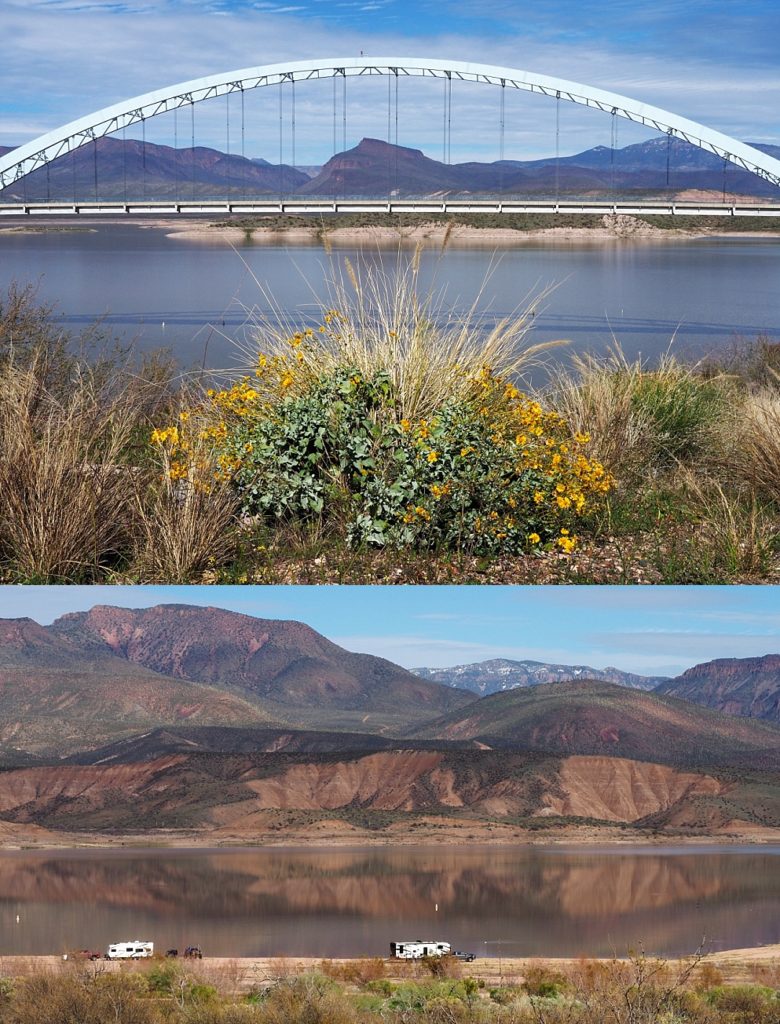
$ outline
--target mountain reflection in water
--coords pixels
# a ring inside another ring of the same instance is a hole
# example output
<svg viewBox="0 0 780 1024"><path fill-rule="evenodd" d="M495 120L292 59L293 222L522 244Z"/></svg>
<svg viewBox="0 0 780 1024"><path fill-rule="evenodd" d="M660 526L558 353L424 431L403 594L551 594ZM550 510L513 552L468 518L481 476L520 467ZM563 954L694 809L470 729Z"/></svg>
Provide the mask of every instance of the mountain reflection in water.
<svg viewBox="0 0 780 1024"><path fill-rule="evenodd" d="M199 943L207 954L226 956L337 956L386 955L391 939L426 936L443 938L483 955L606 955L642 945L647 951L669 954L691 952L704 938L716 949L759 945L780 940L780 848L749 848L474 848L455 851L431 847L386 850L78 851L0 853L0 955L57 953L79 947L101 948L120 938L152 938L159 948Z"/></svg>

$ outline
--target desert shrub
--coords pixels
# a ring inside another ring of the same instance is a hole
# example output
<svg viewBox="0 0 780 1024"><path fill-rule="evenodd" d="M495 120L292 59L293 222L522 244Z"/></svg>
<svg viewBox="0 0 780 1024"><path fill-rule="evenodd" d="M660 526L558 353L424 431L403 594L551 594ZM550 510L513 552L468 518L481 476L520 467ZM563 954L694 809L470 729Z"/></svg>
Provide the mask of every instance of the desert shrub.
<svg viewBox="0 0 780 1024"><path fill-rule="evenodd" d="M299 1024L354 1024L356 1017L354 1005L331 980L320 974L305 974L284 979L265 991L262 998L256 1005L258 1020L263 1024L289 1024L292 1020Z"/></svg>
<svg viewBox="0 0 780 1024"><path fill-rule="evenodd" d="M138 984L131 975L109 974L87 982L76 977L33 976L20 983L12 1003L3 1019L8 1024L105 1024L110 1021L114 1024L158 1024L159 1018L155 1004L140 997Z"/></svg>
<svg viewBox="0 0 780 1024"><path fill-rule="evenodd" d="M335 963L330 960L323 960L320 965L320 971L328 977L354 984L364 985L373 984L385 977L386 971L385 961L379 957L347 961L343 963Z"/></svg>
<svg viewBox="0 0 780 1024"><path fill-rule="evenodd" d="M522 988L516 985L500 985L489 990L489 994L491 1001L500 1006L506 1006L514 1003L523 992Z"/></svg>
<svg viewBox="0 0 780 1024"><path fill-rule="evenodd" d="M365 378L351 365L309 382L297 392L270 397L247 379L209 396L219 421L209 429L220 473L231 473L244 515L257 515L275 522L341 521L351 546L409 546L483 553L517 553L544 546L570 552L577 543L576 524L612 485L602 465L587 456L588 436L573 434L563 419L520 392L512 383L483 366L476 377L467 379L462 398L445 399L432 417L414 421L398 415L398 398L388 372Z"/></svg>
<svg viewBox="0 0 780 1024"><path fill-rule="evenodd" d="M548 998L554 998L567 987L567 980L564 975L542 964L529 966L525 971L522 984L522 988L530 995Z"/></svg>
<svg viewBox="0 0 780 1024"><path fill-rule="evenodd" d="M728 1024L774 1024L780 1020L780 1002L774 990L760 985L717 986L706 993L707 1000L723 1014L728 1014Z"/></svg>
<svg viewBox="0 0 780 1024"><path fill-rule="evenodd" d="M459 961L454 957L450 955L444 955L442 956L427 956L422 958L420 962L423 967L428 971L433 978L441 979L450 978L460 978L461 974L461 966Z"/></svg>
<svg viewBox="0 0 780 1024"><path fill-rule="evenodd" d="M777 390L766 389L747 398L742 409L741 428L728 465L742 481L776 505L780 502L780 401Z"/></svg>
<svg viewBox="0 0 780 1024"><path fill-rule="evenodd" d="M162 995L173 995L177 988L179 980L183 977L183 972L177 964L167 962L154 964L145 975L147 986L150 993Z"/></svg>
<svg viewBox="0 0 780 1024"><path fill-rule="evenodd" d="M14 983L12 978L0 977L0 1009L9 1004L14 993Z"/></svg>
<svg viewBox="0 0 780 1024"><path fill-rule="evenodd" d="M705 962L696 971L693 978L694 987L696 991L703 992L722 985L723 981L723 974L715 965Z"/></svg>
<svg viewBox="0 0 780 1024"><path fill-rule="evenodd" d="M247 354L252 364L260 351L261 390L287 389L295 392L344 367L353 367L366 381L386 373L397 402L398 416L412 420L430 418L446 399L464 397L470 380L487 364L499 375L515 379L559 341L527 345L533 309L545 296L528 299L528 308L520 308L486 330L476 300L470 310L455 313L448 304L445 295L431 287L421 291L419 279L421 248L410 254L399 248L396 267L390 270L369 260L332 265L326 285L327 295L320 305L319 324L296 330L279 310L256 323L252 348ZM269 308L274 309L273 296L265 296Z"/></svg>
<svg viewBox="0 0 780 1024"><path fill-rule="evenodd" d="M195 1003L185 1007L175 1019L185 1024L257 1024L260 1018L257 1010L251 1005L236 1003L210 1003Z"/></svg>

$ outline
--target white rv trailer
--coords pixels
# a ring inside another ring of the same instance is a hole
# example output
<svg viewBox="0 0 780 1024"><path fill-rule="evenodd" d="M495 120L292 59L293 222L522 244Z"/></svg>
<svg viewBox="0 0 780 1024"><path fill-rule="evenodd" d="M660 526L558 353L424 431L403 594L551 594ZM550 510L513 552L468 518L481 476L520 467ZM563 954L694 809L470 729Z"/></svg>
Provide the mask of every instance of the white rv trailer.
<svg viewBox="0 0 780 1024"><path fill-rule="evenodd" d="M448 955L451 950L451 943L432 940L408 940L390 943L391 957L402 959L420 959L426 957L434 957Z"/></svg>
<svg viewBox="0 0 780 1024"><path fill-rule="evenodd" d="M125 941L109 945L106 954L106 959L136 959L152 957L154 953L154 946L153 942L138 940Z"/></svg>

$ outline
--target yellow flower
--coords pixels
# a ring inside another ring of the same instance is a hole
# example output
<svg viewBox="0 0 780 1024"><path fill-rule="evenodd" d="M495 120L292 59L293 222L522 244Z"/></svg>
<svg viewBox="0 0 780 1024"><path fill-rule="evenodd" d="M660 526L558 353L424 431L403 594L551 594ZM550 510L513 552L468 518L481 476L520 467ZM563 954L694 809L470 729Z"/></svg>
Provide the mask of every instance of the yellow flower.
<svg viewBox="0 0 780 1024"><path fill-rule="evenodd" d="M430 451L427 456L428 463L434 463L438 460L439 456L436 451Z"/></svg>
<svg viewBox="0 0 780 1024"><path fill-rule="evenodd" d="M409 419L403 418L400 422L400 427L403 432L408 432L411 427L411 423Z"/></svg>
<svg viewBox="0 0 780 1024"><path fill-rule="evenodd" d="M539 533L533 532L528 535L528 541L533 545L538 544L541 539Z"/></svg>
<svg viewBox="0 0 780 1024"><path fill-rule="evenodd" d="M572 552L576 546L577 541L577 537L560 536L555 542L558 547L567 554Z"/></svg>

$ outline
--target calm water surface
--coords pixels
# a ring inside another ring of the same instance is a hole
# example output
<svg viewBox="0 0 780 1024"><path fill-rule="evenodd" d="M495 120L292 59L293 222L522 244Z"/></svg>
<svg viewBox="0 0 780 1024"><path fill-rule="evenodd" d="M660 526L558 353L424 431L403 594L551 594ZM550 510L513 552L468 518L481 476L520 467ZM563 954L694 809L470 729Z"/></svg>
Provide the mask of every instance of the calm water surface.
<svg viewBox="0 0 780 1024"><path fill-rule="evenodd" d="M780 941L780 847L686 848L473 848L458 850L419 847L402 849L181 851L137 850L0 853L0 954L46 954L84 947L102 949L115 940L138 938L154 940L158 949L199 943L208 954L226 956L324 956L387 955L390 940L431 937L449 940L457 947L490 956L609 954L642 944L650 952L668 954L691 952L704 936L713 949L744 947Z"/></svg>
<svg viewBox="0 0 780 1024"><path fill-rule="evenodd" d="M572 349L604 350L615 336L628 354L658 355L673 341L675 351L696 356L730 345L736 337L754 339L759 333L780 334L780 239L711 239L678 241L617 241L604 244L529 243L495 253L490 246L449 249L441 256L434 249L424 252L421 277L423 286L444 293L444 305L462 311L478 297L478 308L490 318L510 312L547 286L555 286L536 315L533 340L570 339ZM101 316L112 329L148 348L170 346L183 365L237 366L241 358L233 340L245 338L248 308L269 309L268 294L280 311L302 319L316 315L316 297L327 294L323 279L346 257L359 261L360 251L338 248L330 259L319 245L247 245L236 251L220 240L188 241L168 237L164 229L129 225L105 225L92 229L0 233L0 289L13 280L39 282L39 297L56 302L65 322L77 329ZM391 273L398 260L397 250L368 248L362 258L383 264Z"/></svg>

